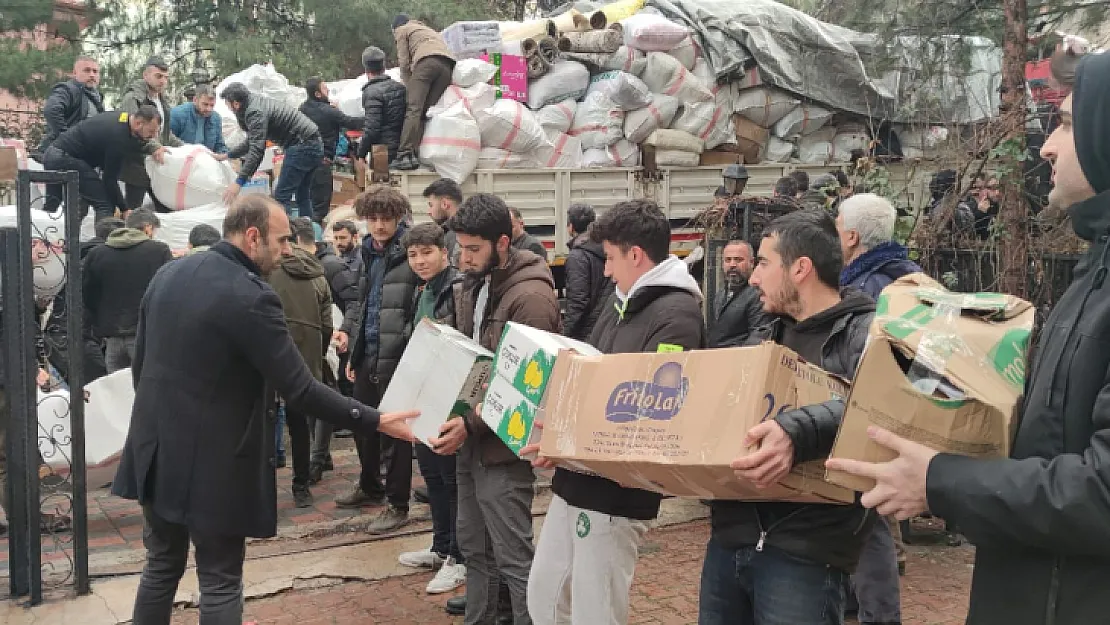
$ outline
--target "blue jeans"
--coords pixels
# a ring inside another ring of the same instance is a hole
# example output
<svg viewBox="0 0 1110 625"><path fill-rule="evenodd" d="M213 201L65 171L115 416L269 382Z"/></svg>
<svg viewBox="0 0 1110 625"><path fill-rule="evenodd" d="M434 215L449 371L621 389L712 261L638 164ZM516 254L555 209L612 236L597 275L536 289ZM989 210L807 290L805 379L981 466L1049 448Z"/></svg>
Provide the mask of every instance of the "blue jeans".
<svg viewBox="0 0 1110 625"><path fill-rule="evenodd" d="M851 580L858 604L858 618L861 624L866 625L874 623L901 623L900 602L900 581L895 544L887 520L881 517L874 524L872 529L864 544L859 563Z"/></svg>
<svg viewBox="0 0 1110 625"><path fill-rule="evenodd" d="M760 552L749 546L738 550L725 549L712 538L708 544L702 573L699 604L699 625L843 625L845 600L844 585L848 575L839 569L796 557L769 545Z"/></svg>
<svg viewBox="0 0 1110 625"><path fill-rule="evenodd" d="M315 170L321 165L323 158L323 149L320 140L316 140L294 145L286 149L279 177L273 193L274 199L284 205L291 218L301 215L311 217L313 213L311 192ZM297 202L292 201L295 195Z"/></svg>
<svg viewBox="0 0 1110 625"><path fill-rule="evenodd" d="M419 468L427 486L431 512L433 529L432 551L442 556L450 556L455 558L458 564L465 564L457 543L456 530L458 495L456 476L456 455L445 456L436 453L422 443L416 443L416 455Z"/></svg>

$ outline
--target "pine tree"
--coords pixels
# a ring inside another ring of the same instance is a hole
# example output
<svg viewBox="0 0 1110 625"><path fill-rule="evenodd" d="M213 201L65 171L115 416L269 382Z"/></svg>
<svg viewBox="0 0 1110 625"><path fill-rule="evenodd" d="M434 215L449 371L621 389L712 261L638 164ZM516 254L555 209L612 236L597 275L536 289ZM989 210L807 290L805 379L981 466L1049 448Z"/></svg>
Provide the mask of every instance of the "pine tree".
<svg viewBox="0 0 1110 625"><path fill-rule="evenodd" d="M19 36L0 37L0 88L20 97L37 99L45 96L53 85L70 70L79 50L80 28L76 22L63 20L54 22L54 0L20 0L0 8L0 33L18 33ZM51 42L47 49L41 51L27 40L36 34L36 29Z"/></svg>

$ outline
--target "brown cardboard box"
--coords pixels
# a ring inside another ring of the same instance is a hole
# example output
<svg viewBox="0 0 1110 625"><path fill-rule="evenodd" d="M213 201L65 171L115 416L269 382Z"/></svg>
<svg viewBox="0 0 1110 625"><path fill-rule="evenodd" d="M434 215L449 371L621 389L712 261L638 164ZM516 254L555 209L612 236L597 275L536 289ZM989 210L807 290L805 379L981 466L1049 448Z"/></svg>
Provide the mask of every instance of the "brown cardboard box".
<svg viewBox="0 0 1110 625"><path fill-rule="evenodd" d="M337 206L352 203L361 191L358 186L354 175L336 172L332 174L333 184L332 206Z"/></svg>
<svg viewBox="0 0 1110 625"><path fill-rule="evenodd" d="M1026 300L995 293L951 293L923 274L913 274L897 280L880 295L868 345L856 375L832 457L881 462L892 459L895 453L872 442L865 433L872 423L937 450L976 457L1007 457L1016 423L1013 417L1024 384L1026 347L1036 312ZM934 392L915 386L906 372L914 361L943 376L944 382ZM872 480L829 470L828 481L857 490L869 490L874 484Z"/></svg>
<svg viewBox="0 0 1110 625"><path fill-rule="evenodd" d="M15 181L19 167L19 160L16 148L12 147L0 147L0 181Z"/></svg>
<svg viewBox="0 0 1110 625"><path fill-rule="evenodd" d="M759 163L761 159L761 153L768 140L769 133L768 129L762 127L743 116L738 114L733 114L732 118L738 145L746 163L752 164Z"/></svg>
<svg viewBox="0 0 1110 625"><path fill-rule="evenodd" d="M832 503L853 501L854 492L825 482L821 461L796 468L781 485L763 491L736 477L729 463L755 450L740 447L747 431L762 420L801 404L811 404L847 394L844 382L803 361L788 349L770 342L754 347L685 352L584 356L565 351L559 354L543 399L541 454L572 470L598 474L625 485L683 497Z"/></svg>
<svg viewBox="0 0 1110 625"><path fill-rule="evenodd" d="M742 164L745 162L742 154L737 152L720 150L712 150L703 152L700 156L700 166L712 166L736 164Z"/></svg>

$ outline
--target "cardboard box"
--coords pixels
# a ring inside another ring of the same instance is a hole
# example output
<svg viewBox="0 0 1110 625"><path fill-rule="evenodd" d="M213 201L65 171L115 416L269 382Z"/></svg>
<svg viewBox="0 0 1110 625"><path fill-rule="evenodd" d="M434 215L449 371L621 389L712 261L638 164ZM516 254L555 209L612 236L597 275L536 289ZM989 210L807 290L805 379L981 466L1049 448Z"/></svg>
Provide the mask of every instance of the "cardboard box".
<svg viewBox="0 0 1110 625"><path fill-rule="evenodd" d="M361 192L354 175L336 172L332 174L333 188L333 193L331 201L331 206L337 206L352 203Z"/></svg>
<svg viewBox="0 0 1110 625"><path fill-rule="evenodd" d="M254 194L271 195L271 175L266 172L256 172L252 178L248 179L241 189L240 194L245 195Z"/></svg>
<svg viewBox="0 0 1110 625"><path fill-rule="evenodd" d="M564 353L557 359L544 403L541 454L572 470L598 474L624 485L676 496L741 500L772 500L825 503L848 503L854 500L854 492L825 482L821 460L796 467L780 485L762 490L737 478L729 464L756 449L740 447L742 439L753 426L786 410L847 395L845 382L800 359L790 349L768 342L760 346L674 353L620 354L590 357Z"/></svg>
<svg viewBox="0 0 1110 625"><path fill-rule="evenodd" d="M19 162L16 149L11 147L0 147L0 181L8 182L15 181L19 168Z"/></svg>
<svg viewBox="0 0 1110 625"><path fill-rule="evenodd" d="M743 116L739 114L732 114L732 120L738 145L744 157L744 162L750 164L759 163L761 159L761 154L768 140L769 133L768 129L762 127Z"/></svg>
<svg viewBox="0 0 1110 625"><path fill-rule="evenodd" d="M700 156L700 166L717 166L735 164L744 164L744 158L742 154L737 152L721 150L704 151Z"/></svg>
<svg viewBox="0 0 1110 625"><path fill-rule="evenodd" d="M505 327L496 352L491 379L482 410L482 419L518 456L521 448L532 442L534 422L560 352L568 350L587 355L601 355L593 346L558 335L513 322L508 322Z"/></svg>
<svg viewBox="0 0 1110 625"><path fill-rule="evenodd" d="M418 409L422 413L411 425L417 439L427 443L430 438L438 437L440 427L451 417L470 413L482 400L483 386L488 380L493 354L453 328L425 319L416 327L378 407L383 413Z"/></svg>
<svg viewBox="0 0 1110 625"><path fill-rule="evenodd" d="M868 425L876 425L940 451L985 458L1008 456L1016 424L1014 414L1024 385L1026 348L1036 312L1027 301L997 293L952 293L922 273L901 278L881 293L866 352L864 352L831 456L884 463L896 454L871 441L866 434ZM827 480L855 490L869 490L874 484L872 480L829 470Z"/></svg>

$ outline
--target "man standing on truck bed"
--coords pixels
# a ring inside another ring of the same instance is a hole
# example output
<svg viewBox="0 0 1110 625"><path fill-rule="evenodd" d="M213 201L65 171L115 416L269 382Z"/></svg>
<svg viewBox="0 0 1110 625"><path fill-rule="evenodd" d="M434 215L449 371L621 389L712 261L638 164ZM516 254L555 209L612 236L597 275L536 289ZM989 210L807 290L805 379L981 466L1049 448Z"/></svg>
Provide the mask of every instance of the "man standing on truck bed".
<svg viewBox="0 0 1110 625"><path fill-rule="evenodd" d="M393 20L393 30L401 75L407 90L406 111L397 157L391 164L391 169L414 170L419 167L418 150L424 133L425 117L428 108L436 103L451 84L455 60L438 32L405 14L400 14Z"/></svg>

